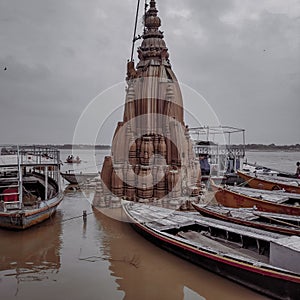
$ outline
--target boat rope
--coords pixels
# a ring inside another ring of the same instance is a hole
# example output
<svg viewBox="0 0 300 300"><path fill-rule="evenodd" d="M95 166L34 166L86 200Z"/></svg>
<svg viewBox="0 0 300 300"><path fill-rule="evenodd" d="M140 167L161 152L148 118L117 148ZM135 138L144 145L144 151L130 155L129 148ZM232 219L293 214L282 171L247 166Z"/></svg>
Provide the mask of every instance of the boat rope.
<svg viewBox="0 0 300 300"><path fill-rule="evenodd" d="M136 37L136 33L137 27L138 17L140 2L140 0L138 0L137 5L136 14L135 21L134 30L132 43L131 60L130 59L131 63L133 60L134 48L136 40L137 40L141 37Z"/></svg>
<svg viewBox="0 0 300 300"><path fill-rule="evenodd" d="M82 218L84 216L82 215L78 216L70 217L71 218L61 220L62 223L65 222L79 218ZM89 215L93 214L93 212L89 212L91 213L87 213L86 216Z"/></svg>
<svg viewBox="0 0 300 300"><path fill-rule="evenodd" d="M248 180L241 183L236 186L240 187L244 187L245 186L254 179L256 178L251 178L249 179Z"/></svg>

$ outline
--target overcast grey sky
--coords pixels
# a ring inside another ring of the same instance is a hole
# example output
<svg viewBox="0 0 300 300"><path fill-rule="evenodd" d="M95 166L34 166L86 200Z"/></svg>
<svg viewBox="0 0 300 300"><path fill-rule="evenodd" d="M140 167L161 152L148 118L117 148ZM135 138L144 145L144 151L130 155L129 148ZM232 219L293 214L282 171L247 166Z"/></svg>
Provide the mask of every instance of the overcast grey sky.
<svg viewBox="0 0 300 300"><path fill-rule="evenodd" d="M114 109L123 104L125 95L124 84L127 60L130 55L136 0L113 1L109 0L0 0L0 143L72 143L74 129L82 113L93 98L115 84L122 82L119 97L100 97L100 111L94 111L94 116L101 121ZM205 98L223 125L230 125L246 129L246 143L264 143L289 144L300 143L300 0L156 0L173 69L179 80L194 89ZM185 107L200 119L204 103L184 98ZM142 33L141 15L137 33ZM115 128L114 124L109 127L112 135Z"/></svg>

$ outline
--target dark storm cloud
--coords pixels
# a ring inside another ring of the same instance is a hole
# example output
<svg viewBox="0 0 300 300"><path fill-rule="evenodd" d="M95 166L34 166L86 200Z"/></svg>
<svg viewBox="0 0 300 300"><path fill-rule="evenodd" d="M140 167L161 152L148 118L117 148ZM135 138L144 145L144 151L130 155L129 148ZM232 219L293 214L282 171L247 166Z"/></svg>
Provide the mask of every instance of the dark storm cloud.
<svg viewBox="0 0 300 300"><path fill-rule="evenodd" d="M74 129L81 113L93 98L111 85L124 80L126 71L126 62L130 55L136 0L121 1L93 0L88 1L46 0L0 0L0 128L1 142L33 142L52 143L71 142ZM299 39L300 1L254 0L192 0L182 1L166 0L157 2L172 64L179 80L189 85L203 95L212 106L223 124L246 128L248 142L279 143L299 143L299 88L300 82ZM112 109L124 103L124 95L118 95L117 99L102 98L99 120L105 119ZM187 109L194 112L201 111L201 105L184 98ZM142 33L141 21L138 26L138 33Z"/></svg>

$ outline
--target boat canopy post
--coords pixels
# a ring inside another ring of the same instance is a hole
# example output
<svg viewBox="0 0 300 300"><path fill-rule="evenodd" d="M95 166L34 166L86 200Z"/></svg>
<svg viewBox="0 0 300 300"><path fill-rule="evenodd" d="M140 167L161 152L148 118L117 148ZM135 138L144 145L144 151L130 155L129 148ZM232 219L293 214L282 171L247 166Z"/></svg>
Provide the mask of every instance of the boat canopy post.
<svg viewBox="0 0 300 300"><path fill-rule="evenodd" d="M44 170L45 180L45 200L48 200L48 166L45 166Z"/></svg>
<svg viewBox="0 0 300 300"><path fill-rule="evenodd" d="M19 146L17 146L17 156L18 172L18 185L19 197L19 201L22 206L23 200L23 185L22 180L23 182L22 173L20 158L20 155Z"/></svg>

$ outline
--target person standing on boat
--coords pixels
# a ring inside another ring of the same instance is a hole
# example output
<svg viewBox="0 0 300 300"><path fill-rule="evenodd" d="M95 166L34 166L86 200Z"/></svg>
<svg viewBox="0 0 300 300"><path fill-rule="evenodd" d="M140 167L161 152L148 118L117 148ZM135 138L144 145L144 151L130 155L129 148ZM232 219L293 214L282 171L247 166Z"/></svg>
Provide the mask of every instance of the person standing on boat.
<svg viewBox="0 0 300 300"><path fill-rule="evenodd" d="M297 178L300 178L300 162L297 162L296 165L297 165L296 174L295 174Z"/></svg>
<svg viewBox="0 0 300 300"><path fill-rule="evenodd" d="M208 161L208 156L206 155L202 156L200 156L199 159L201 171L202 176L203 175L210 175L210 165Z"/></svg>

